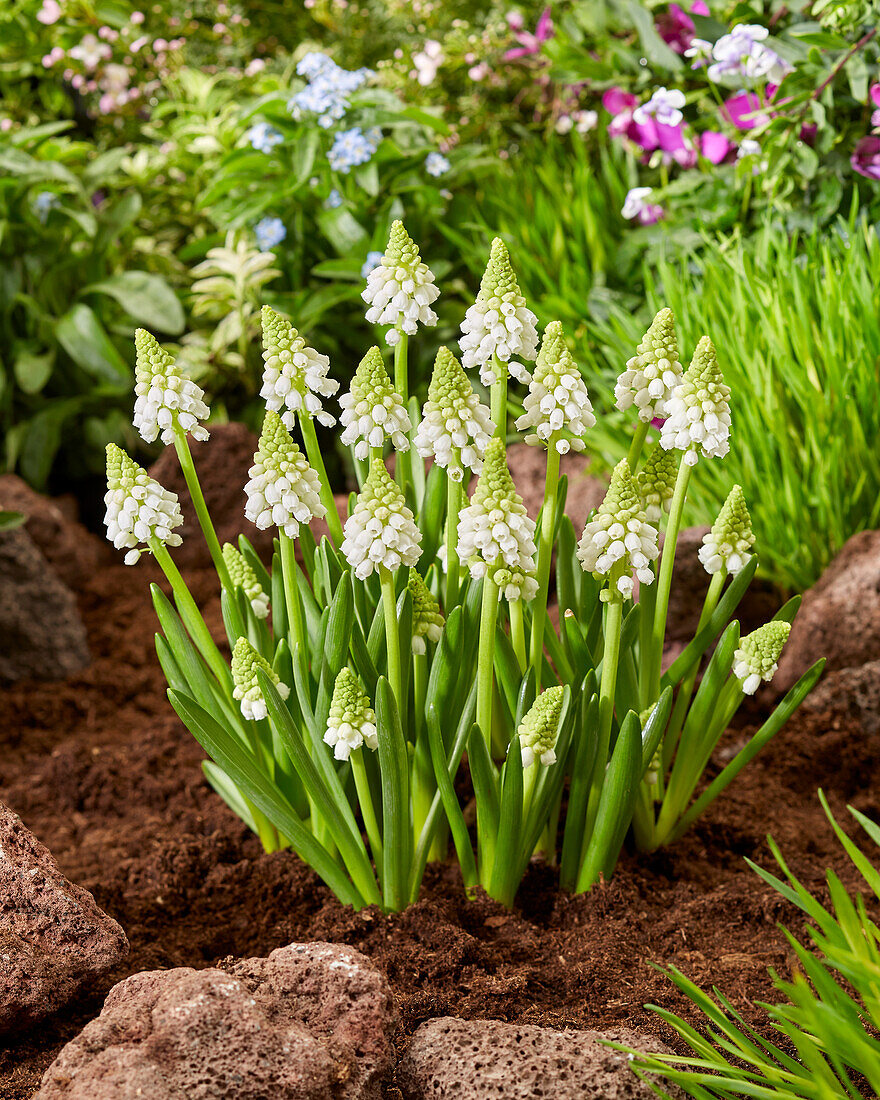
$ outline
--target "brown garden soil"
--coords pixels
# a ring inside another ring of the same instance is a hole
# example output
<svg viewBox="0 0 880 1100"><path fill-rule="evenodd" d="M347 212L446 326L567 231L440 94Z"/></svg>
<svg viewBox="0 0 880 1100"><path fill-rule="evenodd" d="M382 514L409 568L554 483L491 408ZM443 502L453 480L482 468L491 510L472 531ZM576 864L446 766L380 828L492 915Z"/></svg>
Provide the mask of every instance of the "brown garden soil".
<svg viewBox="0 0 880 1100"><path fill-rule="evenodd" d="M718 984L750 1021L764 1019L754 1001L775 998L767 966L785 970L789 959L776 921L800 927L799 915L747 868L744 857L771 866L765 834L772 833L793 868L810 887L821 890L825 868L834 862L848 886L857 884L820 809L815 788L822 786L840 817L847 801L874 817L880 813L880 736L868 736L843 713L814 713L794 720L679 844L650 858L626 853L612 882L578 898L557 893L552 869L534 866L511 913L483 896L469 902L451 866L431 866L419 902L396 917L344 908L293 854L263 855L258 843L209 789L200 770L201 751L170 709L153 647L154 620L147 581L159 578L150 561L128 569L96 537L75 539L63 573L76 588L95 661L84 673L57 684L20 683L0 694L0 797L54 853L64 873L93 892L99 904L122 924L132 945L127 961L64 1011L25 1034L7 1039L0 1053L0 1098L19 1100L32 1096L57 1050L99 1011L109 986L136 970L182 966L207 967L229 956L263 955L291 941L321 939L354 945L386 972L399 1003L402 1045L418 1023L433 1016L486 1017L560 1027L595 1028L624 1024L669 1039L671 1034L644 1006L648 1001L691 1016L689 1006L651 963L674 964L703 986ZM215 582L205 569L186 574L213 630L221 631ZM728 733L721 754L742 738L742 730Z"/></svg>

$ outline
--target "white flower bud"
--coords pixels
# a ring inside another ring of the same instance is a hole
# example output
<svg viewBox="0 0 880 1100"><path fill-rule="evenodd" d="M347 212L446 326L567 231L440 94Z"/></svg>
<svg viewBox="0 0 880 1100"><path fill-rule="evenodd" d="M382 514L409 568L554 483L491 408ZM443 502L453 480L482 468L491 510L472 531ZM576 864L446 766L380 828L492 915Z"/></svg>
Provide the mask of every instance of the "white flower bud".
<svg viewBox="0 0 880 1100"><path fill-rule="evenodd" d="M204 401L204 393L196 383L186 378L176 369L174 358L160 346L151 334L141 328L135 332L136 356L136 379L133 424L145 441L151 444L160 436L163 443L173 444L176 426L200 442L208 439L208 432L200 422L209 416L209 410Z"/></svg>
<svg viewBox="0 0 880 1100"><path fill-rule="evenodd" d="M282 699L288 699L290 692L289 687L280 681L279 677L264 658L256 651L246 638L238 638L233 649L231 668L234 686L233 697L239 702L243 716L250 720L259 720L268 717L268 708L258 681L257 670L261 669L272 681Z"/></svg>
<svg viewBox="0 0 880 1100"><path fill-rule="evenodd" d="M327 728L323 738L324 742L334 748L334 758L341 761L348 760L351 753L365 745L372 750L378 749L378 736L375 714L358 679L346 665L340 672L336 679L327 722Z"/></svg>
<svg viewBox="0 0 880 1100"><path fill-rule="evenodd" d="M774 620L757 629L740 641L740 647L734 652L733 674L741 683L744 694L754 694L762 681L769 682L777 670L779 657L790 632L790 624L784 621Z"/></svg>
<svg viewBox="0 0 880 1100"><path fill-rule="evenodd" d="M294 428L296 415L305 416L329 427L335 425L335 418L323 408L322 398L335 396L340 384L328 376L329 358L310 348L288 320L264 305L261 315L265 366L260 394L270 411L280 412L285 425L290 431Z"/></svg>
<svg viewBox="0 0 880 1100"><path fill-rule="evenodd" d="M390 477L383 462L374 458L366 482L344 527L344 537L341 550L359 579L364 580L382 566L392 572L402 565L412 567L419 561L421 534L399 488Z"/></svg>
<svg viewBox="0 0 880 1100"><path fill-rule="evenodd" d="M525 413L515 421L517 429L535 433L526 436L525 443L532 445L546 445L553 434L557 435L555 445L558 452L562 455L570 450L581 451L585 448L584 435L596 423L586 386L566 344L561 323L554 320L547 326L524 404ZM571 439L558 435L561 431L571 435Z"/></svg>
<svg viewBox="0 0 880 1100"><path fill-rule="evenodd" d="M741 571L751 559L750 551L756 539L752 531L750 518L742 489L739 485L735 485L731 490L710 532L702 538L703 544L699 551L699 559L709 574L715 574L724 569L731 577Z"/></svg>
<svg viewBox="0 0 880 1100"><path fill-rule="evenodd" d="M327 511L320 500L320 482L317 474L291 438L277 412L266 412L258 447L245 489L246 499L245 516L261 530L276 526L291 538L297 538L301 524L307 524L314 518L323 518Z"/></svg>
<svg viewBox="0 0 880 1100"><path fill-rule="evenodd" d="M365 319L374 324L399 325L403 332L413 336L416 332L418 324L434 326L439 318L429 305L440 295L434 281L434 275L421 259L418 249L407 233L399 219L392 224L388 245L380 263L370 271L362 298L370 306ZM396 328L387 333L386 340L390 346L399 342L399 333Z"/></svg>
<svg viewBox="0 0 880 1100"><path fill-rule="evenodd" d="M381 447L388 438L397 451L407 451L410 445L407 434L411 429L411 423L401 397L394 388L386 371L379 348L374 346L361 361L352 380L350 390L340 398L341 414L340 420L344 428L341 438L343 445L354 445L356 458L367 459L371 447Z"/></svg>
<svg viewBox="0 0 880 1100"><path fill-rule="evenodd" d="M445 469L452 480L460 482L463 478L463 471L465 467L477 474L481 473L485 450L495 428L488 408L479 401L458 361L444 346L438 352L421 422L414 438L414 444L419 454L425 458L433 457L438 464Z"/></svg>

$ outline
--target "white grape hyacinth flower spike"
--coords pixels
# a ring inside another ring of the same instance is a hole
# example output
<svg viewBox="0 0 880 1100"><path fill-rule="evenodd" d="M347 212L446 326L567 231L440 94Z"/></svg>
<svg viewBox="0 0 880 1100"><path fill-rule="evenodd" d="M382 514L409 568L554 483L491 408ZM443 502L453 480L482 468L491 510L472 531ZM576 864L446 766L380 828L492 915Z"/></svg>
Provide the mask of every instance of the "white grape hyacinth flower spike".
<svg viewBox="0 0 880 1100"><path fill-rule="evenodd" d="M596 422L586 386L566 343L561 323L553 320L546 328L524 404L525 412L516 422L517 430L529 432L524 439L527 444L548 446L552 436L557 453L564 454L571 450L582 451L586 446L583 436Z"/></svg>
<svg viewBox="0 0 880 1100"><path fill-rule="evenodd" d="M745 568L751 559L751 550L755 541L750 518L741 486L734 485L720 511L717 519L709 533L704 536L698 557L709 575L724 571L732 577Z"/></svg>
<svg viewBox="0 0 880 1100"><path fill-rule="evenodd" d="M266 412L258 447L245 489L246 499L245 516L262 531L274 526L291 538L297 538L301 525L307 525L313 518L324 518L326 510L320 499L320 479L289 434L277 412Z"/></svg>
<svg viewBox="0 0 880 1100"><path fill-rule="evenodd" d="M149 332L139 327L135 334L136 352L134 426L145 441L152 444L159 436L164 444L173 444L177 428L199 441L208 440L208 432L201 422L208 418L210 410L204 400L204 392L196 383L180 374L172 355L163 349Z"/></svg>
<svg viewBox="0 0 880 1100"><path fill-rule="evenodd" d="M483 470L469 505L460 512L457 532L458 540L457 552L461 563L467 563L472 578L479 579L487 577L498 587L499 598L532 600L537 593L535 523L528 515L522 500L516 490L507 465L504 443L495 436L487 446Z"/></svg>
<svg viewBox="0 0 880 1100"><path fill-rule="evenodd" d="M109 444L106 449L107 489L104 500L106 510L104 519L108 538L117 549L128 549L124 559L126 566L136 563L152 538L167 546L178 546L183 541L175 529L183 524L183 518L176 494L165 489L115 444Z"/></svg>
<svg viewBox="0 0 880 1100"><path fill-rule="evenodd" d="M415 448L422 458L432 458L444 469L453 481L462 482L465 468L476 474L481 473L485 451L495 429L489 409L480 402L459 362L446 347L441 347L437 354L427 399L423 407L421 420L414 439Z"/></svg>
<svg viewBox="0 0 880 1100"><path fill-rule="evenodd" d="M410 446L408 434L411 430L411 422L400 394L395 390L386 370L380 349L373 346L362 360L353 377L349 391L340 398L341 414L340 420L344 428L340 441L347 446L354 445L356 458L364 460L369 457L370 448L382 447L386 439L390 439L396 451L408 451Z"/></svg>
<svg viewBox="0 0 880 1100"><path fill-rule="evenodd" d="M270 601L268 596L262 588L253 568L241 552L236 549L231 543L225 543L222 548L222 555L227 567L233 588L241 588L247 599L256 618L263 620L268 617L270 609Z"/></svg>
<svg viewBox="0 0 880 1100"><path fill-rule="evenodd" d="M774 620L757 629L742 639L734 654L733 674L741 683L744 694L754 694L762 682L770 682L778 668L778 661L782 650L790 634L791 626L787 621Z"/></svg>
<svg viewBox="0 0 880 1100"><path fill-rule="evenodd" d="M375 714L368 698L355 673L345 665L336 678L323 741L334 749L334 758L340 761L348 760L352 752L364 746L371 750L378 750L378 733Z"/></svg>
<svg viewBox="0 0 880 1100"><path fill-rule="evenodd" d="M683 379L672 309L664 308L658 312L637 348L636 355L629 359L615 386L615 397L617 408L624 412L634 405L640 419L645 423L667 416L667 405L674 389Z"/></svg>
<svg viewBox="0 0 880 1100"><path fill-rule="evenodd" d="M297 415L314 419L326 427L333 427L336 419L324 408L323 399L333 397L339 389L339 383L328 376L330 359L308 346L289 320L265 305L261 311L264 369L260 396L264 399L268 410L280 413L286 428L294 430Z"/></svg>
<svg viewBox="0 0 880 1100"><path fill-rule="evenodd" d="M382 567L392 572L401 566L411 567L417 564L421 553L421 533L399 487L391 478L383 462L375 457L371 462L369 474L352 512L345 524L341 552L352 567L358 579L364 580Z"/></svg>
<svg viewBox="0 0 880 1100"><path fill-rule="evenodd" d="M523 719L517 731L520 743L523 768L527 769L537 762L548 767L557 761L555 746L558 738L565 688L561 686L555 686L547 689L538 696L530 709Z"/></svg>
<svg viewBox="0 0 880 1100"><path fill-rule="evenodd" d="M594 518L586 525L576 553L583 569L599 578L608 578L609 586L601 591L600 599L606 602L632 598L635 578L642 584L650 585L655 579L651 564L658 556L658 530L647 522L641 499L625 458L615 467L607 493Z"/></svg>
<svg viewBox="0 0 880 1100"><path fill-rule="evenodd" d="M386 335L388 345L397 345L401 332L414 336L418 325L435 326L438 319L431 306L440 293L435 283L433 273L422 260L418 248L409 236L401 221L397 220L392 224L388 244L379 264L370 271L362 297L369 307L365 317L370 323L393 326Z"/></svg>
<svg viewBox="0 0 880 1100"><path fill-rule="evenodd" d="M232 697L239 702L242 715L248 720L260 720L268 717L268 707L258 680L257 670L262 670L271 681L282 699L288 699L290 692L289 687L281 681L278 675L269 664L254 648L248 640L242 637L237 640L233 649L231 667L234 688Z"/></svg>
<svg viewBox="0 0 880 1100"><path fill-rule="evenodd" d="M729 403L730 389L724 384L713 343L705 335L698 343L692 362L667 403L667 417L661 429L661 445L666 449L675 449L684 452L684 461L690 466L696 465L699 453L706 457L724 457L729 451L730 419Z"/></svg>
<svg viewBox="0 0 880 1100"><path fill-rule="evenodd" d="M480 368L481 382L489 387L498 381L494 364L496 358L505 364L509 374L525 385L529 382L529 372L514 357L534 361L538 347L537 318L527 306L512 268L507 248L499 238L495 238L491 247L489 262L482 278L479 294L474 304L468 309L461 327L460 347L462 352L462 363L465 369Z"/></svg>

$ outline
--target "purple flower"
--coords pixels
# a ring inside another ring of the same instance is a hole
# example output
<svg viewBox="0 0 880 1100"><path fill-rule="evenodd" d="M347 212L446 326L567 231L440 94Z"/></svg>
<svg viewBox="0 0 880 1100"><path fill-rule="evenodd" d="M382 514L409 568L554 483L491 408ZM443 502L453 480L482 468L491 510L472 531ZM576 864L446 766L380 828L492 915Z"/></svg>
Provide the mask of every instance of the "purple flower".
<svg viewBox="0 0 880 1100"><path fill-rule="evenodd" d="M656 28L661 37L671 48L676 53L683 54L690 45L694 37L695 27L693 20L677 3L671 3L667 12L661 14L656 21ZM690 13L705 16L710 14L707 5L701 0L697 0L691 6Z"/></svg>
<svg viewBox="0 0 880 1100"><path fill-rule="evenodd" d="M872 180L880 181L880 136L874 135L868 135L858 142L851 156L851 165L856 172Z"/></svg>
<svg viewBox="0 0 880 1100"><path fill-rule="evenodd" d="M757 94L750 92L742 92L725 100L722 109L722 116L738 129L748 131L768 121L768 116L761 111L761 102Z"/></svg>
<svg viewBox="0 0 880 1100"><path fill-rule="evenodd" d="M627 193L623 207L621 211L623 217L628 220L636 220L642 225L652 225L664 217L664 211L662 207L647 201L652 192L652 188L646 187L633 188Z"/></svg>
<svg viewBox="0 0 880 1100"><path fill-rule="evenodd" d="M700 135L701 153L704 158L717 165L733 158L736 152L736 146L721 132L705 131Z"/></svg>
<svg viewBox="0 0 880 1100"><path fill-rule="evenodd" d="M633 113L633 120L640 125L644 125L652 120L659 124L673 127L679 125L683 118L681 109L686 103L684 94L678 89L669 90L664 87L656 88L647 102L637 107Z"/></svg>
<svg viewBox="0 0 880 1100"><path fill-rule="evenodd" d="M507 51L504 56L506 60L513 60L540 54L542 45L554 35L554 29L551 17L551 10L549 5L542 13L538 20L534 34L524 31L517 31L514 36L521 46Z"/></svg>
<svg viewBox="0 0 880 1100"><path fill-rule="evenodd" d="M871 86L869 93L870 98L877 109L872 113L871 120L872 127L880 127L880 83Z"/></svg>

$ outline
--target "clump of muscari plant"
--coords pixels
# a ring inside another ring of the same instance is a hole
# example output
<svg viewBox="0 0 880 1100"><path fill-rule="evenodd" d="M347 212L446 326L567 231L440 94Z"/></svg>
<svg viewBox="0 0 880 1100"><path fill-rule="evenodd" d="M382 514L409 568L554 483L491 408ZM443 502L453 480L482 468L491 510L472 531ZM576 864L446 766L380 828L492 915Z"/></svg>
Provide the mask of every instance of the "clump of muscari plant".
<svg viewBox="0 0 880 1100"><path fill-rule="evenodd" d="M179 542L178 502L117 448L108 449L107 533L132 561L150 551L170 581L173 599L152 588L161 631L155 640L173 706L210 757L203 767L210 784L271 850L290 847L308 862L345 903L396 910L416 899L426 863L455 850L467 889L480 886L509 906L533 854L558 863L562 887L582 891L612 873L626 836L647 851L675 840L784 723L819 677L821 663L807 673L725 768L697 795L708 759L745 695L771 678L799 600L790 600L771 622L742 640L733 615L754 572L753 537L742 491L735 487L698 555L711 579L694 639L664 672L662 658L674 558L693 466L726 454L730 429L727 389L710 339L703 337L683 371L671 311L661 311L619 380L617 403L639 414L629 455L614 470L605 500L578 534L566 514L561 456L587 447L596 414L558 321L539 335L502 241L495 240L478 297L462 322L461 359L442 346L423 408L408 393L408 341L435 318L435 279L401 224L395 223L383 262L372 271L364 297L394 356L390 375L379 347L369 350L339 402L343 439L350 447L358 485L343 523L324 471L313 420L332 424L330 364L279 313L263 308L265 421L242 501L242 514L258 528L277 531L270 569L242 534L238 547L220 547L198 484L188 439L206 437L204 396L148 334L139 331L137 427L148 441L161 436L174 445L218 574L231 664L217 647L168 551ZM545 495L538 519L529 516L507 466L510 379L527 387L515 427L546 456ZM469 829L454 784L465 753L475 794L476 828ZM645 449L652 419L663 419L658 443ZM322 518L330 532L317 543L308 524ZM560 627L547 616L553 579ZM483 389L475 389L465 370L478 367Z"/></svg>

